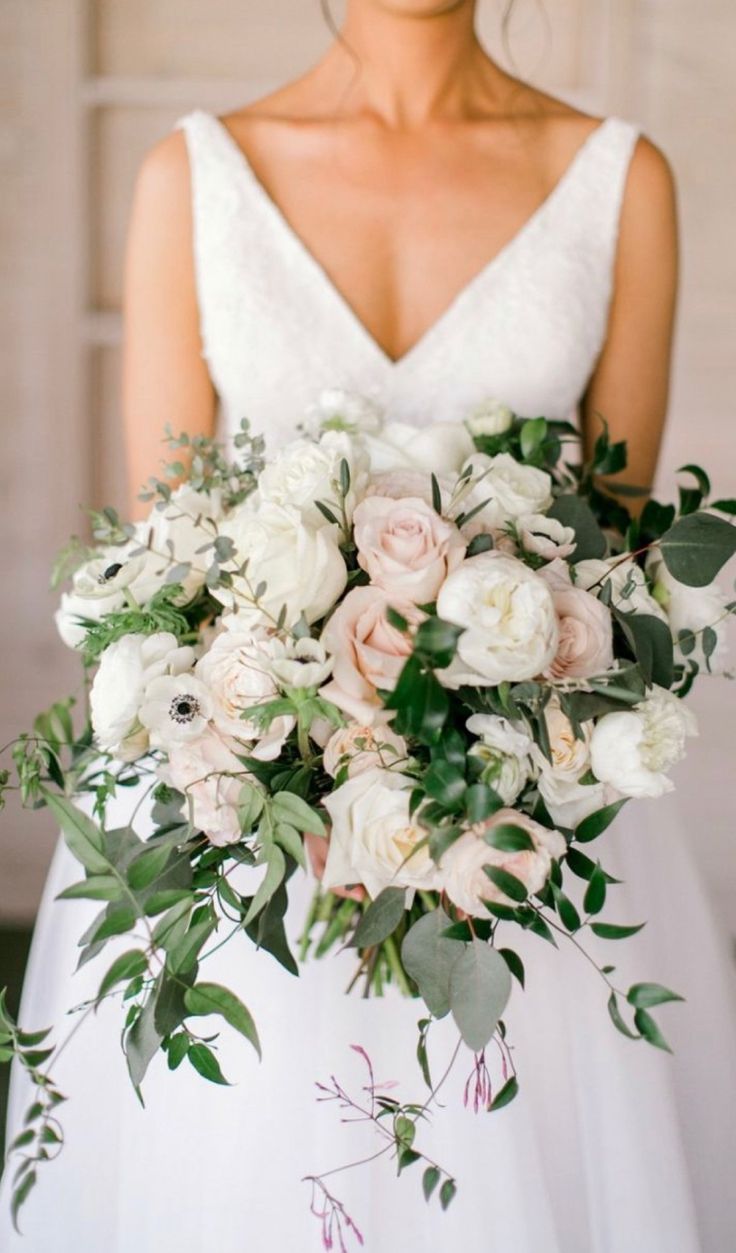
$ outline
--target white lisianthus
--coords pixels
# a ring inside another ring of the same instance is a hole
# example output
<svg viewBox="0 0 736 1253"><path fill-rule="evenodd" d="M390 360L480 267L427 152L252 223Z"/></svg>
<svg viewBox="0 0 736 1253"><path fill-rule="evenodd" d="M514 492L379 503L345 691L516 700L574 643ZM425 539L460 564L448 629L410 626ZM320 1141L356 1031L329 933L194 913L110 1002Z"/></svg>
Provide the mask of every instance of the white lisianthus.
<svg viewBox="0 0 736 1253"><path fill-rule="evenodd" d="M204 732L213 713L213 702L207 687L191 673L160 676L147 683L144 698L139 713L140 722L148 731L151 745L167 750L175 744L195 739Z"/></svg>
<svg viewBox="0 0 736 1253"><path fill-rule="evenodd" d="M652 615L666 622L666 615L649 590L644 572L631 556L624 555L604 559L588 559L575 563L572 567L572 574L575 585L598 596L604 583L610 583L612 594L612 606L624 613L635 613Z"/></svg>
<svg viewBox="0 0 736 1253"><path fill-rule="evenodd" d="M374 768L390 769L405 764L408 754L407 744L403 737L394 732L388 724L365 725L353 722L332 734L324 749L323 768L334 779L341 768L345 766L349 779Z"/></svg>
<svg viewBox="0 0 736 1253"><path fill-rule="evenodd" d="M350 488L344 500L344 508L349 522L357 502L361 499L368 481L368 457L349 436L338 432L328 432L319 443L304 439L289 441L266 465L259 477L257 500L298 509L305 523L314 528L331 525L316 505L317 500L326 505L337 518L341 521L343 502L340 487L340 467L343 460L348 464L350 475Z"/></svg>
<svg viewBox="0 0 736 1253"><path fill-rule="evenodd" d="M564 837L558 831L547 829L516 809L500 809L488 822L477 824L458 838L442 856L440 863L442 886L456 906L471 916L489 917L484 901L508 905L515 904L495 885L485 872L484 866L493 866L505 871L521 881L531 895L541 891L548 879L553 860L562 857L567 847ZM506 824L522 828L531 838L534 849L512 853L495 849L485 841L484 834L497 826Z"/></svg>
<svg viewBox="0 0 736 1253"><path fill-rule="evenodd" d="M252 755L263 760L273 760L280 754L285 740L295 726L292 715L273 718L267 730L261 727L255 715L244 716L247 710L274 700L280 692L272 669L275 662L283 660L287 650L281 641L262 632L243 630L236 614L232 628L224 631L215 639L210 649L197 663L195 673L210 695L212 703L211 719L218 731L232 741L240 741L250 744Z"/></svg>
<svg viewBox="0 0 736 1253"><path fill-rule="evenodd" d="M666 613L674 640L676 661L682 663L692 659L702 668L719 666L728 650L726 596L715 581L703 587L690 587L674 579L657 550L653 549L647 562L647 570L654 582L653 596ZM705 630L710 627L715 634L715 646L707 658L703 648ZM679 636L681 632L686 632L685 651L681 646Z"/></svg>
<svg viewBox="0 0 736 1253"><path fill-rule="evenodd" d="M552 595L545 582L518 559L495 552L485 552L466 560L445 580L437 599L437 613L440 618L465 628L459 639L455 658L448 668L436 673L443 685L453 688L464 686L494 686L504 681L522 681L536 677L546 669L556 654L559 640L557 620Z"/></svg>
<svg viewBox="0 0 736 1253"><path fill-rule="evenodd" d="M488 499L487 514L479 514L481 518L487 517L494 528L510 521L515 521L527 515L543 514L552 504L552 479L546 471L520 463L508 453L501 453L492 457L476 452L469 457L463 467L463 472L472 467L473 489L463 502L463 510L466 512L477 503Z"/></svg>
<svg viewBox="0 0 736 1253"><path fill-rule="evenodd" d="M374 397L339 388L325 388L319 394L316 401L308 406L305 415L304 427L314 435L328 431L346 432L351 435L360 435L377 432L382 428L384 415L383 408Z"/></svg>
<svg viewBox="0 0 736 1253"><path fill-rule="evenodd" d="M617 789L622 795L632 797L658 797L674 788L666 772L684 756L686 737L698 734L695 715L680 699L666 689L655 686L647 698L631 710L610 713L603 716L596 725L591 738L590 749L592 768L597 778Z"/></svg>
<svg viewBox="0 0 736 1253"><path fill-rule="evenodd" d="M531 513L520 518L518 524L519 538L524 549L528 552L550 561L556 558L566 558L574 552L576 545L575 530L571 527L565 526L556 519L541 514Z"/></svg>
<svg viewBox="0 0 736 1253"><path fill-rule="evenodd" d="M195 828L202 831L213 845L222 846L237 842L241 834L237 808L243 783L247 781L258 786L252 776L245 771L242 764L216 734L208 730L197 738L172 745L166 763L158 770L162 780L184 794L183 815L190 818Z"/></svg>
<svg viewBox="0 0 736 1253"><path fill-rule="evenodd" d="M399 422L387 422L379 434L366 436L366 444L370 457L372 474L378 474L403 469L416 469L429 472L449 474L457 472L473 451L473 443L464 423L438 421L421 427Z"/></svg>
<svg viewBox="0 0 736 1253"><path fill-rule="evenodd" d="M516 728L504 717L479 713L471 716L466 723L466 729L480 740L469 749L469 755L477 757L484 762L482 780L494 789L506 805L512 805L523 789L529 777L530 769L529 755L532 747L532 740L524 731Z"/></svg>
<svg viewBox="0 0 736 1253"><path fill-rule="evenodd" d="M148 730L140 721L140 712L148 686L158 677L189 670L194 662L194 651L188 647L179 647L175 636L167 631L150 635L128 634L110 644L103 653L90 693L90 711L95 740L99 748L121 761L133 761L145 754L149 746Z"/></svg>
<svg viewBox="0 0 736 1253"><path fill-rule="evenodd" d="M281 655L276 654L270 664L270 672L281 689L288 690L315 689L325 682L331 673L334 660L326 654L326 650L320 642L309 637L304 637L294 641L290 640L281 645Z"/></svg>
<svg viewBox="0 0 736 1253"><path fill-rule="evenodd" d="M249 506L247 501L220 525L220 532L233 540L239 565L247 561L246 575L233 574L233 588L216 587L212 593L239 616L241 625L250 627L272 625L286 607L285 627L293 626L303 614L309 624L323 617L341 596L347 581L347 572L334 527L312 528L304 522L298 509L266 502ZM256 592L263 583L266 589L256 598Z"/></svg>
<svg viewBox="0 0 736 1253"><path fill-rule="evenodd" d="M487 399L474 406L464 421L472 437L483 436L496 436L504 433L511 427L514 415L512 410L507 405L496 399Z"/></svg>
<svg viewBox="0 0 736 1253"><path fill-rule="evenodd" d="M426 847L426 832L410 814L409 808L412 780L392 770L370 769L349 779L324 799L323 804L330 816L331 829L327 859L322 884L327 888L359 883L364 885L370 896L375 898L386 886L432 888L438 884L437 869Z"/></svg>

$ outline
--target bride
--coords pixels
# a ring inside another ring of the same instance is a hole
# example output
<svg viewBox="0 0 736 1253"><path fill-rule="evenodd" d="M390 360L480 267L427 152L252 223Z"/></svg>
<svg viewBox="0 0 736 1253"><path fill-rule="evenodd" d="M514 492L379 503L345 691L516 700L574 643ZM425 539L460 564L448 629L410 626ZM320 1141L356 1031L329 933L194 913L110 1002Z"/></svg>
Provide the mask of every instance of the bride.
<svg viewBox="0 0 736 1253"><path fill-rule="evenodd" d="M137 183L126 264L124 398L131 485L159 469L163 424L228 437L246 414L271 448L292 435L307 406L325 386L372 394L397 419L419 425L462 416L478 401L497 396L523 415L578 416L584 445L596 436L598 413L630 448L629 481L652 483L667 399L677 280L677 227L673 176L664 155L629 121L583 113L503 73L476 39L474 0L348 0L345 23L320 63L276 92L222 118L195 108L146 156ZM555 951L525 934L529 987L511 1005L506 1020L523 1086L519 1100L490 1117L463 1106L463 1089L473 1057L461 1056L427 1132L429 1150L457 1177L460 1191L447 1213L424 1204L417 1175L395 1179L388 1158L329 1176L329 1184L375 1253L445 1249L479 1253L725 1253L733 1239L736 1211L731 1183L736 1113L731 975L673 804L626 813L603 838L603 863L619 880L616 921L649 924L621 947L622 977L658 979L686 995L663 1024L676 1049L673 1058L622 1038L609 1022L599 983L573 952ZM325 1245L304 1178L373 1154L369 1127L343 1124L334 1106L316 1101L315 1083L334 1075L355 1091L363 1081L353 1043L369 1051L379 1081L396 1081L402 1099L423 1099L414 1075L417 1004L392 996L368 1001L342 993L353 970L349 953L306 965L298 980L244 943L212 954L208 976L243 994L262 1030L264 1061L225 1037L219 1057L232 1089L210 1085L183 1067L170 1075L160 1054L144 1082L145 1111L134 1098L118 1043L120 1006L105 1001L58 1061L67 1143L22 1212L23 1240L10 1230L7 1179L0 1218L0 1247L8 1253L225 1253L317 1250ZM23 998L22 1021L30 1028L55 1023L96 990L100 972L87 965L75 974L76 940L95 911L94 901L53 902L79 869L60 842L39 914ZM292 939L299 934L311 888L303 875L287 918ZM29 1093L16 1074L10 1110L10 1134L20 1126ZM452 1050L451 1026L439 1023L432 1059L439 1070Z"/></svg>

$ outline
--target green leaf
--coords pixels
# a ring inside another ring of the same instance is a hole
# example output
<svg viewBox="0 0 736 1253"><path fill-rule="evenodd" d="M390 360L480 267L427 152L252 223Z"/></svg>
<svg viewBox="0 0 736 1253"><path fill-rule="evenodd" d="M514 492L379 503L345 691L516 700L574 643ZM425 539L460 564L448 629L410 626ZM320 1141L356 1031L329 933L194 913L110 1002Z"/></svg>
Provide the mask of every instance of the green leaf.
<svg viewBox="0 0 736 1253"><path fill-rule="evenodd" d="M266 850L266 872L252 900L244 921L244 925L248 925L269 902L283 880L286 872L286 865L284 853L275 843ZM278 795L293 795L289 793L281 793Z"/></svg>
<svg viewBox="0 0 736 1253"><path fill-rule="evenodd" d="M402 962L411 979L415 982L428 1009L436 1018L443 1018L450 1010L450 977L454 965L464 952L464 943L443 936L443 932L450 924L450 920L444 910L439 908L418 919L404 937L401 949Z"/></svg>
<svg viewBox="0 0 736 1253"><path fill-rule="evenodd" d="M359 948L368 948L380 943L392 934L402 919L405 911L406 890L402 887L388 886L371 903L359 922L351 941L351 946Z"/></svg>
<svg viewBox="0 0 736 1253"><path fill-rule="evenodd" d="M465 809L469 823L474 824L484 821L504 806L504 802L495 790L486 784L478 782L468 787L465 793Z"/></svg>
<svg viewBox="0 0 736 1253"><path fill-rule="evenodd" d="M307 866L303 840L296 828L286 823L280 822L274 828L274 839L296 863L306 870Z"/></svg>
<svg viewBox="0 0 736 1253"><path fill-rule="evenodd" d="M722 567L736 552L736 527L714 514L698 511L679 518L660 540L661 553L668 570L676 580L690 587L705 587L713 581Z"/></svg>
<svg viewBox="0 0 736 1253"><path fill-rule="evenodd" d="M523 988L525 984L525 972L522 960L515 951L505 948L497 950L506 963L511 973Z"/></svg>
<svg viewBox="0 0 736 1253"><path fill-rule="evenodd" d="M90 944L95 944L104 939L123 934L132 929L138 918L138 914L132 906L122 905L110 910L96 929L90 939Z"/></svg>
<svg viewBox="0 0 736 1253"><path fill-rule="evenodd" d="M584 908L587 914L598 914L605 904L607 886L605 874L599 864L594 870L589 881L584 898Z"/></svg>
<svg viewBox="0 0 736 1253"><path fill-rule="evenodd" d="M429 1201L441 1177L441 1172L436 1166L428 1166L423 1173L422 1183L423 1193L426 1201Z"/></svg>
<svg viewBox="0 0 736 1253"><path fill-rule="evenodd" d="M170 859L172 851L170 845L165 844L154 847L148 848L136 857L127 869L127 880L129 885L135 892L147 887L161 875L167 863Z"/></svg>
<svg viewBox="0 0 736 1253"><path fill-rule="evenodd" d="M711 487L710 480L706 472L699 466L692 464L687 464L678 468L677 473L689 473L693 475L697 481L700 492L703 497L707 497L711 491Z"/></svg>
<svg viewBox="0 0 736 1253"><path fill-rule="evenodd" d="M646 924L628 925L621 925L599 922L595 922L591 924L591 929L599 938L614 940L627 938L635 934L643 928Z"/></svg>
<svg viewBox="0 0 736 1253"><path fill-rule="evenodd" d="M464 774L457 767L446 761L441 760L433 762L427 771L424 778L424 787L427 794L439 802L448 809L453 809L458 807L463 799L466 789Z"/></svg>
<svg viewBox="0 0 736 1253"><path fill-rule="evenodd" d="M406 1147L400 1150L397 1161L398 1167L397 1173L401 1174L402 1170L420 1160L422 1155L410 1148Z"/></svg>
<svg viewBox="0 0 736 1253"><path fill-rule="evenodd" d="M596 838L606 830L616 817L628 798L624 798L593 813L583 820L576 828L574 834L574 839L579 842L586 843Z"/></svg>
<svg viewBox="0 0 736 1253"><path fill-rule="evenodd" d="M522 851L533 851L535 846L528 832L521 827L512 823L500 823L500 824L492 826L483 833L483 839L488 845L501 851L513 852ZM525 897L515 897L512 899L525 899Z"/></svg>
<svg viewBox="0 0 736 1253"><path fill-rule="evenodd" d="M631 986L627 994L627 1000L633 1007L646 1009L664 1003L676 1001L684 1001L684 997L657 983L642 983Z"/></svg>
<svg viewBox="0 0 736 1253"><path fill-rule="evenodd" d="M223 1075L216 1057L206 1045L199 1043L191 1044L187 1053L188 1059L196 1071L208 1081L225 1086L231 1086L228 1080Z"/></svg>
<svg viewBox="0 0 736 1253"><path fill-rule="evenodd" d="M485 875L511 900L518 902L526 901L528 894L526 887L520 880L501 867L486 864L483 868Z"/></svg>
<svg viewBox="0 0 736 1253"><path fill-rule="evenodd" d="M182 1031L170 1038L167 1045L168 1064L169 1070L176 1070L187 1055L190 1042L189 1037L186 1033Z"/></svg>
<svg viewBox="0 0 736 1253"><path fill-rule="evenodd" d="M425 656L435 668L444 668L448 666L455 655L459 638L465 629L434 616L430 616L421 623L414 638L414 651L419 655Z"/></svg>
<svg viewBox="0 0 736 1253"><path fill-rule="evenodd" d="M291 791L279 791L272 797L271 806L274 821L284 823L293 827L302 832L325 836L326 832L324 823L320 815L301 798Z"/></svg>
<svg viewBox="0 0 736 1253"><path fill-rule="evenodd" d="M94 875L86 879L73 884L66 888L55 897L56 900L69 899L87 899L112 901L121 898L123 890L118 879L111 875Z"/></svg>
<svg viewBox="0 0 736 1253"><path fill-rule="evenodd" d="M450 974L450 1006L453 1017L464 1041L475 1053L483 1050L494 1034L511 993L511 976L507 964L497 951L476 938L464 951L453 965Z"/></svg>
<svg viewBox="0 0 736 1253"><path fill-rule="evenodd" d="M142 950L134 949L125 952L114 961L101 981L97 996L98 1001L113 987L120 982L131 979L145 972L148 967L146 956Z"/></svg>
<svg viewBox="0 0 736 1253"><path fill-rule="evenodd" d="M455 1196L457 1191L457 1185L453 1179L446 1179L440 1189L440 1203L443 1211L447 1209Z"/></svg>
<svg viewBox="0 0 736 1253"><path fill-rule="evenodd" d="M158 985L151 990L140 1013L125 1036L125 1053L131 1080L135 1088L139 1089L151 1060L160 1047L162 1035L156 1028L154 1014Z"/></svg>
<svg viewBox="0 0 736 1253"><path fill-rule="evenodd" d="M20 1234L20 1229L18 1223L19 1212L26 1201L37 1181L37 1175L35 1170L31 1169L25 1175L22 1181L14 1191L12 1195L11 1204L11 1217L15 1231Z"/></svg>
<svg viewBox="0 0 736 1253"><path fill-rule="evenodd" d="M255 826L263 811L265 800L263 792L251 782L244 782L239 795L238 814L241 830L245 833L250 832Z"/></svg>
<svg viewBox="0 0 736 1253"><path fill-rule="evenodd" d="M622 1016L618 1004L616 994L612 992L608 1001L608 1008L609 1014L614 1024L618 1031L630 1039L635 1040L640 1038L636 1033L629 1028Z"/></svg>
<svg viewBox="0 0 736 1253"><path fill-rule="evenodd" d="M511 1103L517 1095L519 1091L519 1084L516 1076L511 1076L493 1100L491 1106L491 1111L496 1111Z"/></svg>
<svg viewBox="0 0 736 1253"><path fill-rule="evenodd" d="M70 801L42 788L45 801L51 813L61 828L66 843L73 855L93 874L105 874L111 870L110 863L104 852L104 841L102 831L87 815Z"/></svg>
<svg viewBox="0 0 736 1253"><path fill-rule="evenodd" d="M644 1008L637 1008L634 1017L635 1024L644 1039L650 1044L672 1054L672 1050L667 1042L654 1018Z"/></svg>
<svg viewBox="0 0 736 1253"><path fill-rule="evenodd" d="M183 974L192 968L196 962L199 952L215 928L215 918L208 917L192 926L185 934L171 949L168 954L167 965L171 972L175 974Z"/></svg>
<svg viewBox="0 0 736 1253"><path fill-rule="evenodd" d="M189 1014L197 1016L212 1014L219 1014L235 1029L251 1043L260 1058L261 1054L260 1043L255 1024L249 1011L236 995L226 988L214 983L198 983L184 992L184 1003Z"/></svg>
<svg viewBox="0 0 736 1253"><path fill-rule="evenodd" d="M557 519L562 525L573 527L576 534L576 548L571 557L576 562L591 558L601 558L605 556L607 548L606 539L590 507L583 498L575 495L563 495L558 497L547 512L548 516Z"/></svg>
<svg viewBox="0 0 736 1253"><path fill-rule="evenodd" d="M546 438L548 427L547 421L542 417L528 419L522 423L519 435L522 456L526 461L533 459L539 448Z"/></svg>
<svg viewBox="0 0 736 1253"><path fill-rule="evenodd" d="M581 920L578 912L572 901L552 882L551 888L557 912L561 920L568 931L573 932L579 929L581 925Z"/></svg>
<svg viewBox="0 0 736 1253"><path fill-rule="evenodd" d="M620 626L647 683L654 683L667 689L671 687L674 675L673 640L669 625L653 615L638 613L628 613L615 609L612 616Z"/></svg>

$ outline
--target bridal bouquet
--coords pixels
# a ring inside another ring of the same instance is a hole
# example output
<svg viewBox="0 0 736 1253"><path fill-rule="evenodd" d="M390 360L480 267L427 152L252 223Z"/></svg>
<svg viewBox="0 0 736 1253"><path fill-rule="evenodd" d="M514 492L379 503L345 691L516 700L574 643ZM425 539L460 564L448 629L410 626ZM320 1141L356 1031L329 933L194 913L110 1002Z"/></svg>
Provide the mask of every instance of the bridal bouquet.
<svg viewBox="0 0 736 1253"><path fill-rule="evenodd" d="M292 875L312 870L316 887L298 958L352 945L364 991L380 994L389 983L422 1001L417 1058L431 1089L426 1043L433 1020L451 1015L483 1078L485 1048L496 1039L506 1080L496 1092L481 1078L482 1105L498 1109L518 1088L503 1020L514 980L523 985L524 967L512 944L519 927L553 943L560 934L580 946L586 931L615 942L639 928L600 919L612 880L589 849L629 798L661 796L695 726L682 697L722 653L725 618L734 608L713 581L736 547L733 500L708 503L708 476L692 465L677 507L649 501L636 521L605 487L626 465L625 448L602 431L588 465L564 458L576 432L566 423L519 417L494 400L476 408L465 421L419 429L387 420L371 399L333 390L310 406L301 436L268 456L243 423L232 462L215 442L179 436L168 479L150 483L148 519L124 526L112 510L94 515L95 548L66 550L61 574L72 579L57 615L62 638L80 652L90 682L88 726L75 736L69 700L55 705L13 749L23 801L50 809L80 865L80 879L61 895L100 901L100 912L81 940L81 964L99 955L112 937L130 937L101 978L97 998L122 997L124 1054L137 1091L158 1049L174 1070L186 1060L208 1080L223 1082L214 1040L197 1034L198 1017L218 1014L259 1050L256 1023L233 990L206 980L202 961L223 923L297 974L284 923ZM47 1033L20 1031L0 1002L0 1057L17 1057L37 1086L26 1127L17 1140L16 1211L34 1186L37 1163L58 1151L62 1141ZM449 1205L456 1181L422 1154L415 1138L424 1109L382 1096L374 1101L376 1123L391 1142L400 1170L424 1160L424 1193ZM652 1009L678 994L651 982L618 989L602 967L611 1019L625 1035L668 1048ZM326 1248L349 1219L316 1177ZM137 804L129 826L106 823L109 803L135 784ZM247 896L232 881L239 866L261 868L255 891ZM134 828L144 810L145 839Z"/></svg>

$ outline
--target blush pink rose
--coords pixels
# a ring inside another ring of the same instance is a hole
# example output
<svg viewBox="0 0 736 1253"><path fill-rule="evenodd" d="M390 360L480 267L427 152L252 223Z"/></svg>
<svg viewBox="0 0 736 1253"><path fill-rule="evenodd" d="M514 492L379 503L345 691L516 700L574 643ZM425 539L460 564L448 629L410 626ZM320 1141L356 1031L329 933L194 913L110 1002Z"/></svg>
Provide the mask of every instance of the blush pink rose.
<svg viewBox="0 0 736 1253"><path fill-rule="evenodd" d="M550 588L559 622L559 643L557 653L544 673L544 677L552 681L570 678L587 678L604 673L613 663L612 621L609 609L592 594L572 584L568 566L564 561L557 559L537 572Z"/></svg>
<svg viewBox="0 0 736 1253"><path fill-rule="evenodd" d="M455 524L444 519L423 499L412 497L397 500L388 497L372 496L363 499L354 512L354 538L358 551L358 562L368 574L373 584L391 595L395 594L419 604L432 602L448 574L459 565L465 554L466 543Z"/></svg>
<svg viewBox="0 0 736 1253"><path fill-rule="evenodd" d="M418 625L424 617L413 603L388 598L384 590L371 586L361 586L350 591L328 621L321 636L323 645L333 660L332 680L320 689L322 695L358 721L370 725L379 717L389 719L376 689L393 690L404 664L412 649L410 638L390 625L385 614L390 604L412 625Z"/></svg>

